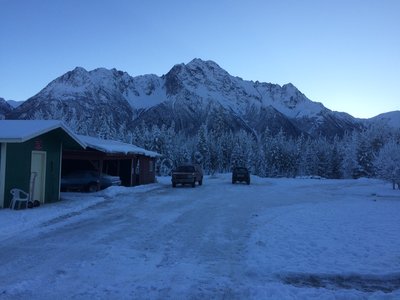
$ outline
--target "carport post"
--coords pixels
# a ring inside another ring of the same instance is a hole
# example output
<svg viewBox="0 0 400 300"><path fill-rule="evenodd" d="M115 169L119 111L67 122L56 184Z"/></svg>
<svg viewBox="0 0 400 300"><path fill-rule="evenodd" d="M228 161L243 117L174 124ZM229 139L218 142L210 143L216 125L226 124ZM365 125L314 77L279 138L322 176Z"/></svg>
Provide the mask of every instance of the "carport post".
<svg viewBox="0 0 400 300"><path fill-rule="evenodd" d="M133 174L134 160L135 159L131 158L130 173L130 185L128 186L133 186Z"/></svg>
<svg viewBox="0 0 400 300"><path fill-rule="evenodd" d="M135 167L136 169L135 161L135 157L131 159L131 186L134 186L135 184L134 179L135 181Z"/></svg>
<svg viewBox="0 0 400 300"><path fill-rule="evenodd" d="M103 164L104 160L102 159L100 159L99 162L99 174L98 179L99 177L98 186L98 190L100 190L101 186L100 184L101 176L103 172Z"/></svg>

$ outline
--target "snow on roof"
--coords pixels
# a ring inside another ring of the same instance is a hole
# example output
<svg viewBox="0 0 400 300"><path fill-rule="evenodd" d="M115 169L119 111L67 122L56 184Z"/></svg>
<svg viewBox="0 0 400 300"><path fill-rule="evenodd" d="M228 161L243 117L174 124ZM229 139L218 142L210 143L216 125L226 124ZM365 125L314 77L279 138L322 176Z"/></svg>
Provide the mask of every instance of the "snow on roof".
<svg viewBox="0 0 400 300"><path fill-rule="evenodd" d="M74 134L62 121L54 120L0 120L0 142L7 143L22 143L37 136L44 134L55 129L61 128L72 138L85 149L88 147L104 152L109 153L138 154L150 157L157 157L161 154L141 148L134 145L112 140L108 140L87 136Z"/></svg>
<svg viewBox="0 0 400 300"><path fill-rule="evenodd" d="M86 146L103 152L110 153L136 154L138 154L150 157L157 157L161 155L158 153L141 148L132 144L129 144L113 140L106 140L89 136L77 135L77 136Z"/></svg>
<svg viewBox="0 0 400 300"><path fill-rule="evenodd" d="M51 131L55 129L61 128L63 130L73 139L84 148L84 146L81 141L77 139L76 135L61 121L57 120L0 120L0 142L9 143L22 143L37 136L44 134Z"/></svg>

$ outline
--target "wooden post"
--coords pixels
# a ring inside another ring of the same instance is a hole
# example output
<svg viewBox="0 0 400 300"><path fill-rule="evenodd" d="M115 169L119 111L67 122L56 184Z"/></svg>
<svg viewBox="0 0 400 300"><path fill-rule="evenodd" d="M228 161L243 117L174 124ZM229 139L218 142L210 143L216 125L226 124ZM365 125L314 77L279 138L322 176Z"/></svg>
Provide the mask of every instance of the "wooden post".
<svg viewBox="0 0 400 300"><path fill-rule="evenodd" d="M102 159L100 159L99 164L99 179L98 186L98 190L100 190L101 186L100 184L101 176L103 172L103 164L104 160Z"/></svg>
<svg viewBox="0 0 400 300"><path fill-rule="evenodd" d="M135 159L131 158L130 173L130 186L133 186L133 177L134 173L133 175L134 171L134 160Z"/></svg>

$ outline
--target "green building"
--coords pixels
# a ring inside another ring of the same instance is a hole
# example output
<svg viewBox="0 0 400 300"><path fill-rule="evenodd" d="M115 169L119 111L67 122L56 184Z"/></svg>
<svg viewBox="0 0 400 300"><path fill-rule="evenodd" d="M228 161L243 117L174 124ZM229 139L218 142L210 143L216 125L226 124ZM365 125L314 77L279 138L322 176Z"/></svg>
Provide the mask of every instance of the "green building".
<svg viewBox="0 0 400 300"><path fill-rule="evenodd" d="M14 188L20 189L30 194L32 200L38 200L42 203L48 203L60 200L60 180L62 156L63 147L70 149L79 149L84 148L84 144L60 121L46 120L0 120L0 208L4 208L9 207L12 197L10 190Z"/></svg>
<svg viewBox="0 0 400 300"><path fill-rule="evenodd" d="M74 134L63 122L55 120L0 120L0 208L9 208L12 199L11 190L17 188L29 194L30 201L38 200L42 204L53 202L60 200L60 188L62 175L74 171L90 168L98 172L99 176L104 173L120 177L122 186L130 186L151 183L155 182L155 162L159 154L133 145L111 140L107 140Z"/></svg>

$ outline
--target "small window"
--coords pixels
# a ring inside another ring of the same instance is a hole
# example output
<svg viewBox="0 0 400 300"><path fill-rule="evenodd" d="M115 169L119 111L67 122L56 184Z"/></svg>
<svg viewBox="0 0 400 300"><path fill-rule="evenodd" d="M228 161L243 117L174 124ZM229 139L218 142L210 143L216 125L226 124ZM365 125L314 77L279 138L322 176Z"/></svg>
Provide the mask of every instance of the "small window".
<svg viewBox="0 0 400 300"><path fill-rule="evenodd" d="M154 168L154 164L152 160L150 161L149 162L149 171L152 172L153 172Z"/></svg>

